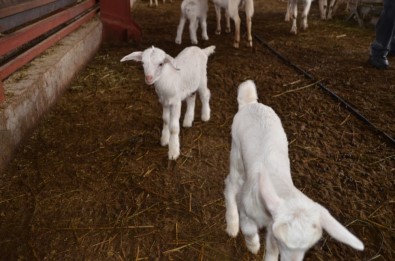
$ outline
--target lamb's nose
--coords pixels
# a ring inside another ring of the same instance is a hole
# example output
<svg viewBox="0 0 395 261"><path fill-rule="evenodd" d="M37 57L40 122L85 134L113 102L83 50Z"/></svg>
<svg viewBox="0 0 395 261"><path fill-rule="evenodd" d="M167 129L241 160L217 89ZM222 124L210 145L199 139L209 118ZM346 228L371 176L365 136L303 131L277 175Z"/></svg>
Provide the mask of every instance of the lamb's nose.
<svg viewBox="0 0 395 261"><path fill-rule="evenodd" d="M153 79L153 76L147 75L146 77L145 75L145 80L147 83L151 83Z"/></svg>

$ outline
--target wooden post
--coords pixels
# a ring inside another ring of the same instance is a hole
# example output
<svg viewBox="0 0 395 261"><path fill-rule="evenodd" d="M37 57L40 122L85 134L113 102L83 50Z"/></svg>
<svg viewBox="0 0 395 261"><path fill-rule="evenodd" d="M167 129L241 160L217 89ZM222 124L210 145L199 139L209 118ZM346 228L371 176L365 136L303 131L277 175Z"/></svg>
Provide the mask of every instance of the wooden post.
<svg viewBox="0 0 395 261"><path fill-rule="evenodd" d="M138 45L141 41L141 31L140 27L132 18L130 6L130 0L100 0L100 6L101 20L103 24L103 41L126 41L132 39Z"/></svg>

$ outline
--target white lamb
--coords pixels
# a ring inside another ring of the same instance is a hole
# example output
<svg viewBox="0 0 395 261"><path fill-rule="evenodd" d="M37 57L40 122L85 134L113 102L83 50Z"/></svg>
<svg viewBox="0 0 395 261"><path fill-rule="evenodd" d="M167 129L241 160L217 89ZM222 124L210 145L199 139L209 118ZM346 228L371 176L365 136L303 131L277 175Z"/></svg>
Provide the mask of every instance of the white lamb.
<svg viewBox="0 0 395 261"><path fill-rule="evenodd" d="M288 0L287 11L285 17L285 21L289 21L292 20L292 26L290 32L297 35L297 13L298 15L297 5L298 1L301 1L303 3L304 7L302 14L301 27L305 31L308 27L308 17L311 5L311 2L314 0ZM339 4L348 0L337 0L336 5L335 4L335 0L319 0L319 6L321 18L322 20L331 19ZM329 3L329 9L328 6L328 1Z"/></svg>
<svg viewBox="0 0 395 261"><path fill-rule="evenodd" d="M159 97L159 101L163 107L163 127L161 139L161 146L169 145L169 149L168 156L170 160L174 160L178 158L180 154L179 133L180 129L179 122L181 111L181 102L186 99L187 107L183 123L183 127L191 127L194 119L195 98L196 98L195 92L198 91L202 105L201 119L207 122L210 118L210 109L209 102L211 93L207 87L207 63L209 55L214 52L216 46L211 46L203 49L193 46L184 49L177 57L173 58L162 50L154 47L146 49L145 51L134 52L122 58L120 62L131 60L138 61L142 61L144 70L146 84L150 85L155 84L155 90Z"/></svg>
<svg viewBox="0 0 395 261"><path fill-rule="evenodd" d="M235 48L239 48L240 38L240 26L241 22L239 14L239 8L244 5L245 10L247 31L247 36L248 46L252 47L252 35L251 31L252 21L252 17L254 13L254 5L253 0L212 0L215 6L217 23L216 34L221 34L221 27L220 23L221 17L221 8L225 9L226 23L226 32L230 32L230 26L229 17L233 19L235 23L235 31L234 44L233 44Z"/></svg>
<svg viewBox="0 0 395 261"><path fill-rule="evenodd" d="M307 30L308 26L308 19L307 19L310 9L312 0L288 0L287 10L286 13L285 17L285 21L289 21L292 20L292 26L290 32L294 34L297 34L297 16L298 12L297 5L298 2L302 2L304 6L304 8L302 14L301 27L303 30ZM320 10L322 5L321 3L323 3L323 0L319 0L320 2ZM323 15L321 12L321 16Z"/></svg>
<svg viewBox="0 0 395 261"><path fill-rule="evenodd" d="M202 32L202 36L203 40L208 40L209 38L207 34L207 24L206 22L207 18L208 4L208 0L184 0L181 4L181 14L180 21L178 26L177 33L175 41L176 44L181 44L182 40L182 35L185 24L187 19L189 20L189 29L190 37L192 44L198 44L197 35L198 23L200 22Z"/></svg>
<svg viewBox="0 0 395 261"><path fill-rule="evenodd" d="M359 250L364 250L364 244L352 234L329 213L327 209L310 199L294 186L290 171L290 162L288 156L288 145L287 138L278 115L269 107L257 102L257 94L255 84L251 81L246 81L239 86L238 95L239 109L233 120L232 131L232 142L230 158L230 172L225 181L225 194L227 233L234 238L239 232L239 224L249 250L253 253L257 253L260 247L258 230L263 227L267 228L265 261L277 261L280 253L282 261L294 261L303 260L305 252L319 240L324 229L334 238Z"/></svg>

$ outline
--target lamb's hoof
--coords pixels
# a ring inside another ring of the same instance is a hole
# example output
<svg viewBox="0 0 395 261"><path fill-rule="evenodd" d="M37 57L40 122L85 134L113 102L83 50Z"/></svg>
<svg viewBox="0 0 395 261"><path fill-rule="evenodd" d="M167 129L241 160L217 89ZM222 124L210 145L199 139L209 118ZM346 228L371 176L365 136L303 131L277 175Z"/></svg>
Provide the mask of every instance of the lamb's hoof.
<svg viewBox="0 0 395 261"><path fill-rule="evenodd" d="M297 29L296 28L292 28L290 31L291 34L297 35Z"/></svg>
<svg viewBox="0 0 395 261"><path fill-rule="evenodd" d="M190 42L194 45L197 45L198 43L198 41L193 40Z"/></svg>
<svg viewBox="0 0 395 261"><path fill-rule="evenodd" d="M179 151L171 152L170 150L168 156L169 160L176 160L179 156L180 155Z"/></svg>
<svg viewBox="0 0 395 261"><path fill-rule="evenodd" d="M210 120L210 113L206 113L208 114L203 114L201 117L202 121L206 122Z"/></svg>
<svg viewBox="0 0 395 261"><path fill-rule="evenodd" d="M250 39L247 43L248 48L249 47L253 47L252 39L251 41Z"/></svg>
<svg viewBox="0 0 395 261"><path fill-rule="evenodd" d="M226 231L228 235L234 238L236 237L239 231L239 225L236 223L232 223L227 225Z"/></svg>
<svg viewBox="0 0 395 261"><path fill-rule="evenodd" d="M175 42L175 43L180 45L182 43L181 40L176 39Z"/></svg>
<svg viewBox="0 0 395 261"><path fill-rule="evenodd" d="M239 42L238 41L234 41L233 46L233 47L238 49L239 47Z"/></svg>
<svg viewBox="0 0 395 261"><path fill-rule="evenodd" d="M183 122L183 127L187 128L192 127L193 123L193 121L189 121L185 120Z"/></svg>
<svg viewBox="0 0 395 261"><path fill-rule="evenodd" d="M231 29L230 28L226 28L225 33L229 34L230 32L231 34Z"/></svg>
<svg viewBox="0 0 395 261"><path fill-rule="evenodd" d="M167 135L162 135L161 140L161 146L167 146L169 143L169 136Z"/></svg>
<svg viewBox="0 0 395 261"><path fill-rule="evenodd" d="M221 30L216 30L215 33L216 35L220 35L221 34Z"/></svg>
<svg viewBox="0 0 395 261"><path fill-rule="evenodd" d="M254 254L257 254L260 248L260 244L259 242L257 243L250 243L246 242L246 245L249 251Z"/></svg>

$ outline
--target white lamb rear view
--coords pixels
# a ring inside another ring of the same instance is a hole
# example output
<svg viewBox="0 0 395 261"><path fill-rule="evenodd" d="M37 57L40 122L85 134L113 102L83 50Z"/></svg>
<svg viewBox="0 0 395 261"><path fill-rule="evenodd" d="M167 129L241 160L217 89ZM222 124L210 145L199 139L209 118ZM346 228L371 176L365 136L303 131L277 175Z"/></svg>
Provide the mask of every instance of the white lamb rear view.
<svg viewBox="0 0 395 261"><path fill-rule="evenodd" d="M233 120L232 131L232 142L230 160L230 172L225 181L225 194L227 233L234 238L238 234L239 226L245 238L248 249L253 253L257 253L260 247L260 242L258 232L261 227L267 228L265 261L277 261L280 254L282 261L291 261L303 260L305 252L321 238L323 229L336 239L358 250L364 250L364 244L352 234L331 215L327 209L310 199L294 186L290 171L290 163L288 155L288 141L279 117L270 107L257 102L257 94L255 84L251 81L246 81L239 86L238 95L239 109Z"/></svg>
<svg viewBox="0 0 395 261"><path fill-rule="evenodd" d="M203 40L208 40L207 29L207 24L206 22L207 18L208 4L208 0L184 0L181 4L181 15L179 24L177 29L177 33L175 43L181 44L182 40L182 35L187 18L189 21L189 29L190 37L192 44L198 44L197 36L197 32L199 21L200 23L202 32L202 36Z"/></svg>
<svg viewBox="0 0 395 261"><path fill-rule="evenodd" d="M185 49L179 53L177 57L173 58L162 50L154 47L146 49L144 52L134 52L122 58L121 62L130 60L139 61L143 63L146 84L150 85L154 84L156 93L163 108L163 127L161 139L161 146L169 145L169 151L168 155L169 159L174 160L178 158L180 154L179 133L180 131L179 122L181 111L181 102L186 99L187 107L183 123L183 127L191 127L194 119L195 99L196 90L199 94L202 105L201 119L207 122L210 118L210 109L209 102L211 93L207 87L207 63L209 55L214 52L215 46L211 46L204 49L193 46Z"/></svg>

